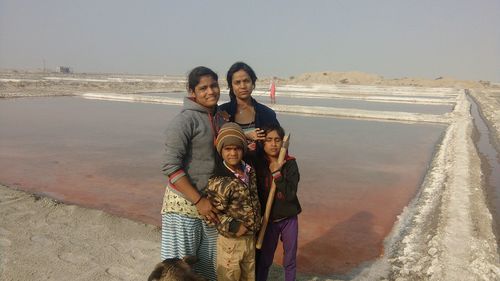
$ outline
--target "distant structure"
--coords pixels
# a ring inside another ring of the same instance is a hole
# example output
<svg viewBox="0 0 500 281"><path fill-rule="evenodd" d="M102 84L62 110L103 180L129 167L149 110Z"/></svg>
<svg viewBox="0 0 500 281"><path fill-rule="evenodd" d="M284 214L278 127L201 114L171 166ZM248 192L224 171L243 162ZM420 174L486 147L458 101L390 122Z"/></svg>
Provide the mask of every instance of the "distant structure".
<svg viewBox="0 0 500 281"><path fill-rule="evenodd" d="M68 74L72 73L72 69L70 67L64 66L59 66L59 72L64 74Z"/></svg>

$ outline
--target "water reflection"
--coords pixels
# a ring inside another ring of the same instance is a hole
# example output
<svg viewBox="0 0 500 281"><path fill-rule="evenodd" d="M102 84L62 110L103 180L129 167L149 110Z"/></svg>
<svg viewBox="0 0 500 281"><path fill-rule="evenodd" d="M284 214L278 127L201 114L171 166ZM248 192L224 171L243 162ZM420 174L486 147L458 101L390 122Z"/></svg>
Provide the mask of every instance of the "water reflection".
<svg viewBox="0 0 500 281"><path fill-rule="evenodd" d="M382 122L287 115L279 115L281 123L291 134L290 153L296 156L301 173L301 181L299 193L301 202L305 207L300 219L299 267L301 271L320 272L331 271L344 273L355 264L341 266L344 259L335 260L332 252L326 252L330 266L325 266L322 262L325 257L319 256L303 247L324 236L336 225L349 221L359 213L370 213L370 229L377 235L369 235L373 240L365 240L354 243L350 240L342 240L350 236L358 237L357 229L362 226L346 229L349 234L325 240L342 247L343 251L350 251L354 260L371 260L374 256L373 251L381 253L382 240L389 232L397 217L415 194L425 174L427 166L431 159L433 149L444 130L444 126ZM353 251L360 245L366 247L365 243L371 244L366 251ZM277 263L282 258L276 258Z"/></svg>
<svg viewBox="0 0 500 281"><path fill-rule="evenodd" d="M112 213L151 223L158 224L164 177L160 174L161 158L163 150L163 132L169 120L179 111L180 107L149 104L136 104L117 102L87 100L69 97L39 98L1 100L0 105L0 183L17 186L30 191L46 194L63 201L93 208L104 209Z"/></svg>
<svg viewBox="0 0 500 281"><path fill-rule="evenodd" d="M498 233L497 238L500 242L500 161L500 156L493 145L494 141L489 129L481 114L475 101L469 96L468 99L471 103L471 113L473 117L475 126L479 134L476 144L479 152L482 157L482 165L485 172L484 176L486 183L489 204L493 217L496 233Z"/></svg>
<svg viewBox="0 0 500 281"><path fill-rule="evenodd" d="M359 256L367 257L374 259L380 256L380 252L383 246L382 241L384 237L380 233L375 230L373 216L370 212L360 211L347 219L331 226L323 233L315 239L303 245L301 248L298 258L302 267L307 269L312 268L316 269L316 274L322 274L326 275L331 274L332 267L338 272L346 272L359 263ZM327 258L314 258L318 256Z"/></svg>
<svg viewBox="0 0 500 281"><path fill-rule="evenodd" d="M165 179L160 171L163 148L163 132L170 119L181 110L179 106L89 100L69 97L1 100L0 108L0 183L16 186L32 192L42 193L66 202L99 209L148 223L160 225L159 213ZM361 262L373 259L381 254L383 238L388 234L396 218L415 193L424 175L435 145L445 126L410 124L289 115L281 114L278 119L292 135L290 153L297 157L301 175L299 195L304 210L298 219L300 224L298 262L300 272L323 273L345 273ZM275 261L281 262L279 252Z"/></svg>

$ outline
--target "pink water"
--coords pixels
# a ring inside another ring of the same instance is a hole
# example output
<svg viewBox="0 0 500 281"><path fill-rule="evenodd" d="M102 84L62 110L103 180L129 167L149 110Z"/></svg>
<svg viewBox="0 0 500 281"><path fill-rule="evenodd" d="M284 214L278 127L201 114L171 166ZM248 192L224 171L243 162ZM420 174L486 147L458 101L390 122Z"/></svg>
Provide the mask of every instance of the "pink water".
<svg viewBox="0 0 500 281"><path fill-rule="evenodd" d="M160 209L163 192L164 178L160 171L163 148L163 132L169 121L181 108L174 106L87 100L69 97L0 100L0 183L52 197L65 202L103 210L109 213L160 226ZM383 253L383 240L391 229L396 219L415 193L421 182L431 158L433 149L444 130L444 126L367 121L287 115L279 115L280 122L292 134L290 153L297 157L301 176L299 195L304 212L299 216L298 272L330 275L347 273L364 261L373 260ZM281 262L279 253L274 261Z"/></svg>

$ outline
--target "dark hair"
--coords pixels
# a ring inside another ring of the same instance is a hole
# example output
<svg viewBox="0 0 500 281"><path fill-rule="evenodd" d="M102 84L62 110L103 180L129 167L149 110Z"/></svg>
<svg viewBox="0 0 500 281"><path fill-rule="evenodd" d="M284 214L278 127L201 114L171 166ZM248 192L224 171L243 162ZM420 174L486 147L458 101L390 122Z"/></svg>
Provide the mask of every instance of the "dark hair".
<svg viewBox="0 0 500 281"><path fill-rule="evenodd" d="M276 131L278 135L281 139L283 139L285 135L285 132L283 128L278 124L274 123L269 123L271 124L267 124L262 127L262 131L263 129L265 134L267 137L267 134L273 131Z"/></svg>
<svg viewBox="0 0 500 281"><path fill-rule="evenodd" d="M218 81L218 75L212 70L206 67L202 66L198 66L191 70L188 76L187 90L189 91L193 91L194 93L195 88L199 83L201 79L201 77L206 76L211 76L214 80Z"/></svg>
<svg viewBox="0 0 500 281"><path fill-rule="evenodd" d="M253 69L247 64L243 62L235 62L230 68L227 73L227 83L228 83L230 99L235 99L235 95L232 88L232 84L233 74L238 71L243 70L250 76L254 88L257 78L257 77Z"/></svg>

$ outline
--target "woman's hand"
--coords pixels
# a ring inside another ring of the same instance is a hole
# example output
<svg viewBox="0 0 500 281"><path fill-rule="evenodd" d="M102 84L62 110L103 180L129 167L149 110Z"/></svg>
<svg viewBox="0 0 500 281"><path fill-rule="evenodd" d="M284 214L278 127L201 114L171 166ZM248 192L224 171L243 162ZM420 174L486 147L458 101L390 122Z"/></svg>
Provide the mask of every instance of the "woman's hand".
<svg viewBox="0 0 500 281"><path fill-rule="evenodd" d="M255 128L254 130L246 132L245 134L247 138L248 139L254 141L264 141L265 139L265 132L259 128Z"/></svg>
<svg viewBox="0 0 500 281"><path fill-rule="evenodd" d="M220 111L218 112L223 119L224 121L229 122L230 122L230 116L228 112L224 111Z"/></svg>
<svg viewBox="0 0 500 281"><path fill-rule="evenodd" d="M205 197L204 197L200 199L200 200L196 205L199 214L204 217L211 222L212 222L218 225L219 221L217 214L219 213L217 209L215 209L209 200Z"/></svg>

